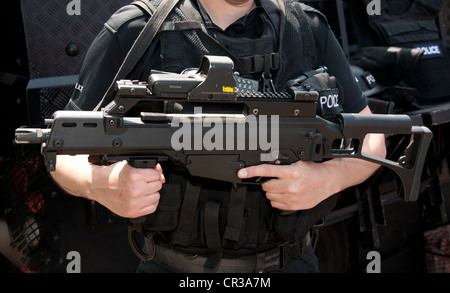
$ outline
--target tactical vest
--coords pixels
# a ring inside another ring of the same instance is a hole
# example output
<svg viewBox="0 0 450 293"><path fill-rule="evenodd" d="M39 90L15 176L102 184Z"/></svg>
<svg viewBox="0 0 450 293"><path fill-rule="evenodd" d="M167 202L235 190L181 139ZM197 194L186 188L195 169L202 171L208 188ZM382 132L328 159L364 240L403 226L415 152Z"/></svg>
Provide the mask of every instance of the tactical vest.
<svg viewBox="0 0 450 293"><path fill-rule="evenodd" d="M389 1L380 1L381 5L379 13L372 15L368 17L369 24L375 31L380 39L379 45L384 46L391 46L422 49L424 52L421 58L411 73L402 80L409 86L417 89L419 93L418 98L419 102L424 103L433 103L448 100L450 97L450 69L450 60L449 49L443 45L438 24L439 13L443 5L443 0L391 0ZM370 5L371 0L364 0L365 5Z"/></svg>
<svg viewBox="0 0 450 293"><path fill-rule="evenodd" d="M163 170L167 171L166 182L160 192L160 201L156 212L147 216L144 223L134 223L134 229L158 244L191 254L210 255L212 264L223 256L250 255L273 248L284 242L298 243L316 222L322 218L334 207L336 198L332 197L310 210L293 212L285 215L272 207L259 186L238 184L234 186L229 183L189 177L186 172L171 165L163 165ZM209 35L201 20L201 16L190 0L181 2L170 14L158 33L161 47L161 70L179 72L187 68L197 68L203 55L220 55L230 57L234 62L236 71L247 77L273 77L276 89L282 90L286 82L317 66L315 55L315 42L308 19L303 10L313 10L295 1L261 1L269 16L260 40L243 39L235 40L219 38L219 42ZM286 18L279 16L279 5L286 14ZM275 43L279 46L273 47L275 35L281 36ZM152 4L156 7L160 1L154 0Z"/></svg>
<svg viewBox="0 0 450 293"><path fill-rule="evenodd" d="M229 38L216 40L208 34L198 11L192 7L191 1L182 1L178 8L173 11L169 16L170 21L165 22L160 31L162 70L180 72L186 68L197 68L201 59L206 54L227 56L232 59L238 72L247 77L260 77L260 73L267 72L276 73L273 77L276 87L281 90L287 80L297 77L300 73L310 70L313 66L317 66L314 54L315 44L310 26L304 13L303 9L314 11L298 3L289 1L285 4L286 18L280 18L277 1L283 6L282 1L272 0L270 1L261 1L270 18L266 23L262 36L257 39L249 39L243 38L236 40ZM278 41L278 48L273 48L272 41L276 33L282 36ZM286 27L285 20L291 25ZM295 48L295 50L288 50L288 48Z"/></svg>

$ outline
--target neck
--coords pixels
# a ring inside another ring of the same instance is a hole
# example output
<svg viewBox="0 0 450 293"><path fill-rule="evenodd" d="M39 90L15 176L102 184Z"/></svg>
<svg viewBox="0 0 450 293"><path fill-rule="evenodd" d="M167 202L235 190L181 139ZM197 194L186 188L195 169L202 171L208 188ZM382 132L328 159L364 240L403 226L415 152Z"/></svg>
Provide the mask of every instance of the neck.
<svg viewBox="0 0 450 293"><path fill-rule="evenodd" d="M256 6L256 4L254 0L247 1L246 3L238 4L231 4L224 0L199 0L205 9L212 21L219 27L224 30L231 24L245 15L251 12Z"/></svg>

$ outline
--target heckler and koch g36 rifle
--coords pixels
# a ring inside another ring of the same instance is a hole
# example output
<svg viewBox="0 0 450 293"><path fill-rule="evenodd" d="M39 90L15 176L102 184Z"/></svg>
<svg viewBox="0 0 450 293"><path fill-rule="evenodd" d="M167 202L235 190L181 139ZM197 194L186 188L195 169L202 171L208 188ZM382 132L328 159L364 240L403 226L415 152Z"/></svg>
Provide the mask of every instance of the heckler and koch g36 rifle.
<svg viewBox="0 0 450 293"><path fill-rule="evenodd" d="M405 201L417 200L422 169L432 134L427 127L413 126L409 116L401 114L339 114L332 122L317 115L317 109L320 98L317 91L302 83L300 78L284 92L258 92L254 81L242 78L233 73L233 62L227 57L205 56L196 72L181 74L162 72L151 72L147 83L128 80L117 80L115 99L100 111L56 111L51 119L46 120L47 128L20 128L16 130L16 143L42 144L41 149L48 171L55 170L57 155L71 155L86 154L93 158L101 158L104 164L126 159L132 166L144 168L153 167L159 162L170 160L175 164L184 168L193 176L220 180L238 184L261 184L267 178L241 179L237 176L238 169L263 163L290 164L299 160L320 161L335 158L357 158L376 163L393 171L398 177ZM175 102L198 105L219 104L226 110L229 105L243 107L239 113L201 113L201 109L189 114L176 114L141 112L139 117L127 115L134 106L161 101ZM364 137L370 133L382 133L388 135L404 135L410 137L410 142L398 160L375 157L361 152Z"/></svg>

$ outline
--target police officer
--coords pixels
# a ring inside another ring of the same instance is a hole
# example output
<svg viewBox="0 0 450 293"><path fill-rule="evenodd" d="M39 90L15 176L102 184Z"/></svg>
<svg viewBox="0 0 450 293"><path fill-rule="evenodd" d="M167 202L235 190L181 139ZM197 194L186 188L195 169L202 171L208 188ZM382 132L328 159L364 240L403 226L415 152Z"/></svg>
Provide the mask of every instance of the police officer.
<svg viewBox="0 0 450 293"><path fill-rule="evenodd" d="M362 93L349 69L346 59L324 16L313 9L296 1L248 0L183 0L167 19L176 25L162 26L159 36L129 75L133 79L147 80L150 68L178 72L185 68L198 66L200 57L206 53L219 53L230 54L239 64L236 69L242 74L255 79L271 79L279 90L290 79L300 75L302 71L317 65L327 66L331 74L337 77L345 92L345 99L342 106L345 112L370 113L366 98ZM264 164L241 169L238 174L239 178L266 177L276 178L262 184L261 199L267 204L269 212L253 218L266 227L274 221L284 222L279 212L285 210L307 211L312 209L339 192L364 181L379 167L375 164L355 159L337 158L321 163L300 161L290 165L278 165ZM58 156L57 170L51 173L56 182L68 193L96 201L120 216L131 218L155 214L164 195L161 191L169 176L160 165L151 169L135 169L125 161L107 166L90 165L86 156L75 156ZM276 255L277 265L268 269L268 251L280 251L280 241L269 226L268 238L263 241L264 235L254 236L256 242L251 245L242 244L237 250L251 246L253 252L247 248L243 256L238 253L225 253L233 250L233 245L227 247L214 259L211 252L201 247L204 242L190 240L183 245L175 245L170 235L150 240L155 247L148 248L156 251L155 260L141 264L140 270L149 272L162 271L199 272L203 271L232 272L272 271L299 272L317 271L318 266L304 233L301 237L305 243L295 243L300 237L290 238L288 243L307 247L307 249L285 250L285 255ZM127 5L113 15L93 43L86 57L74 95L67 106L68 110L92 110L99 102L136 37L147 21L152 9L146 9L141 5ZM385 156L384 135L369 134L364 141L363 152L381 157ZM177 30L176 22L185 17L184 26L194 23L201 24ZM196 239L211 237L197 232ZM157 7L161 1L154 0L149 7ZM303 227L296 230L307 230L312 227ZM189 43L188 38L200 41ZM204 264L213 258L213 264ZM273 218L270 213L278 214Z"/></svg>

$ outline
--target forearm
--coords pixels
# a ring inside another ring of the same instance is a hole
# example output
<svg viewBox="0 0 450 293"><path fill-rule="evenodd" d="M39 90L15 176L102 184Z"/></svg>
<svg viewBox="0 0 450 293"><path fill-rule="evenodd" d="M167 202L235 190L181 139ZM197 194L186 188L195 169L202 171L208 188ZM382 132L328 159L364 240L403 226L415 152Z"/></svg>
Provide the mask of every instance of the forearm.
<svg viewBox="0 0 450 293"><path fill-rule="evenodd" d="M343 184L341 190L359 184L363 182L371 176L380 166L376 164L364 160L356 159L347 159L341 159L343 165L341 170L346 170L346 172L341 172L339 176L344 177ZM385 134L372 134L367 134L364 140L362 148L362 153L382 158L386 158L386 153ZM365 107L360 113L365 114L371 114L369 107Z"/></svg>
<svg viewBox="0 0 450 293"><path fill-rule="evenodd" d="M67 192L73 195L82 197L96 201L109 209L118 215L129 218L133 218L153 213L156 209L159 202L159 191L165 181L160 164L153 168L134 168L128 165L126 161L121 161L111 165L105 166L94 165L88 162L88 156L58 156L56 171L52 172L51 174L55 181Z"/></svg>
<svg viewBox="0 0 450 293"><path fill-rule="evenodd" d="M379 165L360 159L346 158L337 158L323 163L321 163L325 166L324 171L328 173L334 182L333 182L337 189L337 192L344 190L352 186L358 185L368 179L379 167ZM385 158L386 152L385 138L384 134L367 134L364 140L362 148L362 153L374 156L381 158ZM367 114L371 113L370 109L367 107L359 113Z"/></svg>
<svg viewBox="0 0 450 293"><path fill-rule="evenodd" d="M339 192L353 186L360 184L369 178L379 167L379 165L360 159L346 158L338 158L322 163L324 170L323 168L325 178L331 178L328 182L330 185L334 186L335 192ZM362 152L366 154L372 155L377 157L384 158L386 155L385 139L384 134L368 134L364 141Z"/></svg>
<svg viewBox="0 0 450 293"><path fill-rule="evenodd" d="M88 162L88 155L82 155L72 156L64 155L58 155L57 159L56 170L50 174L55 181L64 191L73 195L90 199L96 200L93 196L93 191L95 188L93 185L95 181L98 185L106 186L107 182L102 171L105 167L93 165Z"/></svg>

